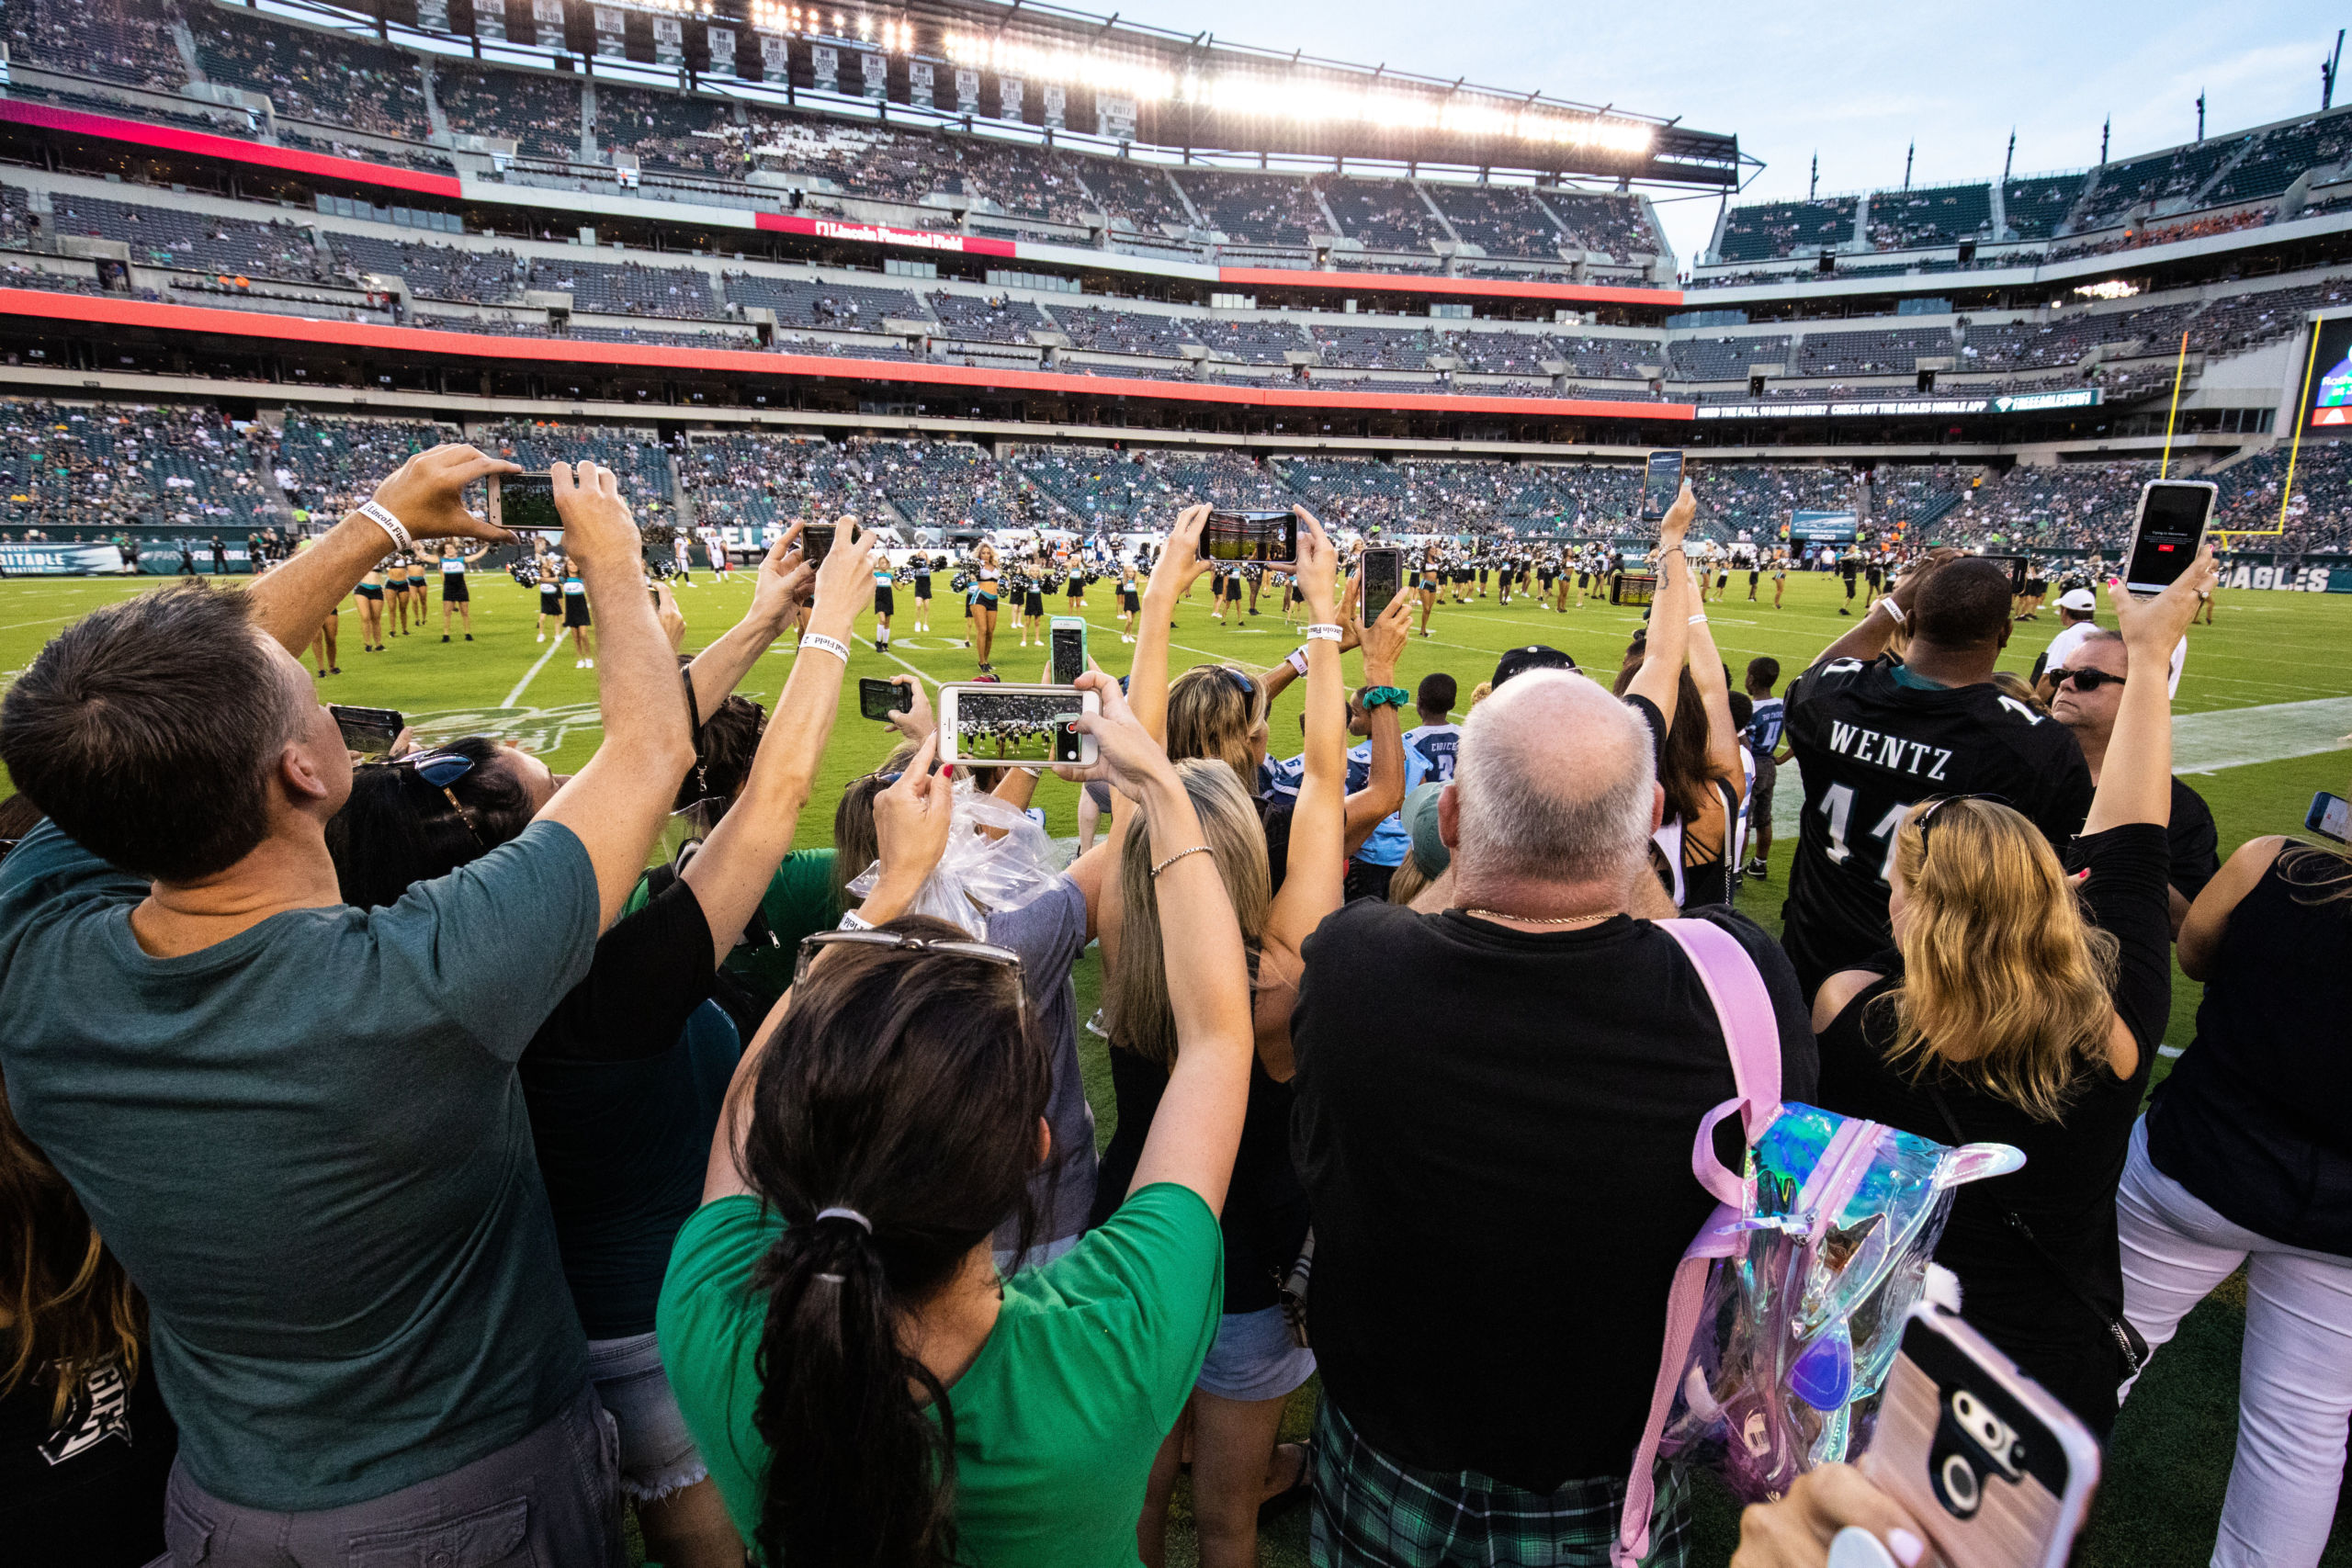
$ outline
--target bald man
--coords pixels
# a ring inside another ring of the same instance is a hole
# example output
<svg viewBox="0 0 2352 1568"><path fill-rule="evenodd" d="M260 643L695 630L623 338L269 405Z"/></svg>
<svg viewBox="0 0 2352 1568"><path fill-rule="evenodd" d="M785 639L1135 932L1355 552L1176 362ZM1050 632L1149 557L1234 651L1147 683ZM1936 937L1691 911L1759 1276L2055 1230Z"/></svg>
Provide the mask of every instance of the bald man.
<svg viewBox="0 0 2352 1568"><path fill-rule="evenodd" d="M1333 1563L1372 1563L1348 1530L1326 1533L1320 1521L1388 1517L1406 1491L1431 1529L1479 1541L1482 1561L1555 1561L1564 1541L1604 1553L1649 1400L1656 1363L1628 1347L1656 1346L1676 1260L1713 1203L1689 1173L1693 1129L1735 1087L1715 1013L1681 948L1653 920L1674 916L1648 863L1648 845L1663 812L1650 713L1565 670L1519 673L1472 710L1463 728L1454 779L1439 798L1439 831L1451 854L1445 907L1428 913L1366 898L1334 912L1307 942L1296 1013L1294 1136L1317 1228L1313 1326L1325 1390L1317 1438L1318 1537ZM1772 938L1742 915L1720 906L1696 913L1732 935L1763 976L1781 1028L1783 1096L1803 1100L1815 1090L1818 1058L1793 971ZM1676 1528L1679 1496L1662 1499L1651 1538Z"/></svg>

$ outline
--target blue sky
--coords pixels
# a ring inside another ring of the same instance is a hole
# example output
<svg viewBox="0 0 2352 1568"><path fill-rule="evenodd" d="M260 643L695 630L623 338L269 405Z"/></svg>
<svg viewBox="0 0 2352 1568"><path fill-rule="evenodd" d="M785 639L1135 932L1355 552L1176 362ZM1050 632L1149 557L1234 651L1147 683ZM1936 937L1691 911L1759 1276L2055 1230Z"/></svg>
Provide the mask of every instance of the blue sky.
<svg viewBox="0 0 2352 1568"><path fill-rule="evenodd" d="M1748 197L1804 196L1811 156L1819 151L1823 193L1888 187L1901 183L1906 143L1917 141L1915 185L1997 175L2014 126L2018 174L2085 166L2098 162L2101 120L2113 116L2113 155L2120 157L2191 140L2199 89L2207 92L2210 135L2317 109L2320 62L2352 12L2287 0L2236 0L2230 5L1995 0L1963 6L1783 0L1740 5L1566 4L1559 0L1457 0L1442 6L1391 0L1296 0L1271 6L1248 0L1152 0L1124 8L1126 19L1288 50L1621 106L1741 136L1743 149L1768 164ZM1684 265L1711 232L1717 203L1711 199L1659 207Z"/></svg>

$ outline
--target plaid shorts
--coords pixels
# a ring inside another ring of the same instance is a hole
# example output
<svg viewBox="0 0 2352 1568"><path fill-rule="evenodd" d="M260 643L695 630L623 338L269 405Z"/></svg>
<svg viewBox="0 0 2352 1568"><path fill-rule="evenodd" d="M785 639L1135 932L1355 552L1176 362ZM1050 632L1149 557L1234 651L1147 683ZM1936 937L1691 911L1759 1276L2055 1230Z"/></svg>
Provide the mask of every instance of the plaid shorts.
<svg viewBox="0 0 2352 1568"><path fill-rule="evenodd" d="M1315 1568L1607 1568L1620 1517L1625 1482L1615 1476L1569 1482L1547 1495L1524 1491L1475 1472L1433 1472L1401 1463L1362 1439L1327 1393L1318 1414L1313 1450L1314 1482L1308 1556ZM1675 1477L1662 1466L1645 1568L1684 1568L1688 1553L1686 1497Z"/></svg>

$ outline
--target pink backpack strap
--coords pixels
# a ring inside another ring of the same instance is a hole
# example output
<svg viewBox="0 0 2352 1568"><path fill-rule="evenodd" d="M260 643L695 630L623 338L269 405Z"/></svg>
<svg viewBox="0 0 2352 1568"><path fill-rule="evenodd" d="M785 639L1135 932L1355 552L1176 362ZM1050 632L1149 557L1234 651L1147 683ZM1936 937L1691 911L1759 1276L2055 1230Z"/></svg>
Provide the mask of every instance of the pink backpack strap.
<svg viewBox="0 0 2352 1568"><path fill-rule="evenodd" d="M1760 973L1744 946L1724 929L1702 919L1679 919L1657 923L1684 949L1713 1006L1735 1077L1736 1096L1716 1106L1703 1118L1692 1147L1693 1175L1720 1202L1677 1267L1669 1291L1663 1344L1647 1418L1629 1474L1618 1536L1611 1550L1614 1568L1631 1568L1648 1553L1657 1450L1702 1313L1709 1270L1716 1259L1733 1255L1741 1242L1729 1227L1743 1216L1744 1174L1726 1171L1714 1154L1713 1136L1717 1123L1733 1113L1740 1114L1746 1141L1752 1146L1780 1111L1781 1061L1777 1017Z"/></svg>

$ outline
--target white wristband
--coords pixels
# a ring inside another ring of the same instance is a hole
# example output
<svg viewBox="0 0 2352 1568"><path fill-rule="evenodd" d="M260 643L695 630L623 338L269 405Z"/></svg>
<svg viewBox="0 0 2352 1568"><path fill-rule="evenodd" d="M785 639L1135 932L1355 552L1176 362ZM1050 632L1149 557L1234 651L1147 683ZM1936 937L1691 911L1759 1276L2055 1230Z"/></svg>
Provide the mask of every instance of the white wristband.
<svg viewBox="0 0 2352 1568"><path fill-rule="evenodd" d="M801 636L799 646L804 649L811 648L835 656L846 665L850 658L850 649L846 644L829 636L810 632Z"/></svg>
<svg viewBox="0 0 2352 1568"><path fill-rule="evenodd" d="M1708 621L1708 617L1703 614L1697 614L1688 617L1687 625L1694 626L1704 624Z"/></svg>
<svg viewBox="0 0 2352 1568"><path fill-rule="evenodd" d="M869 931L875 929L874 923L865 919L859 911L854 909L844 912L836 929L846 931Z"/></svg>
<svg viewBox="0 0 2352 1568"><path fill-rule="evenodd" d="M1307 650L1303 645L1286 656L1285 661L1298 676L1303 677L1308 673L1308 657Z"/></svg>
<svg viewBox="0 0 2352 1568"><path fill-rule="evenodd" d="M1323 640L1336 643L1343 640L1342 627L1334 624L1311 624L1305 628L1305 635L1309 641Z"/></svg>
<svg viewBox="0 0 2352 1568"><path fill-rule="evenodd" d="M414 549L414 541L409 530L394 513L371 498L361 502L355 510L377 524L385 530L398 548L404 553Z"/></svg>
<svg viewBox="0 0 2352 1568"><path fill-rule="evenodd" d="M1890 595L1879 600L1879 607L1884 609L1899 626L1907 625L1907 615L1899 604Z"/></svg>

